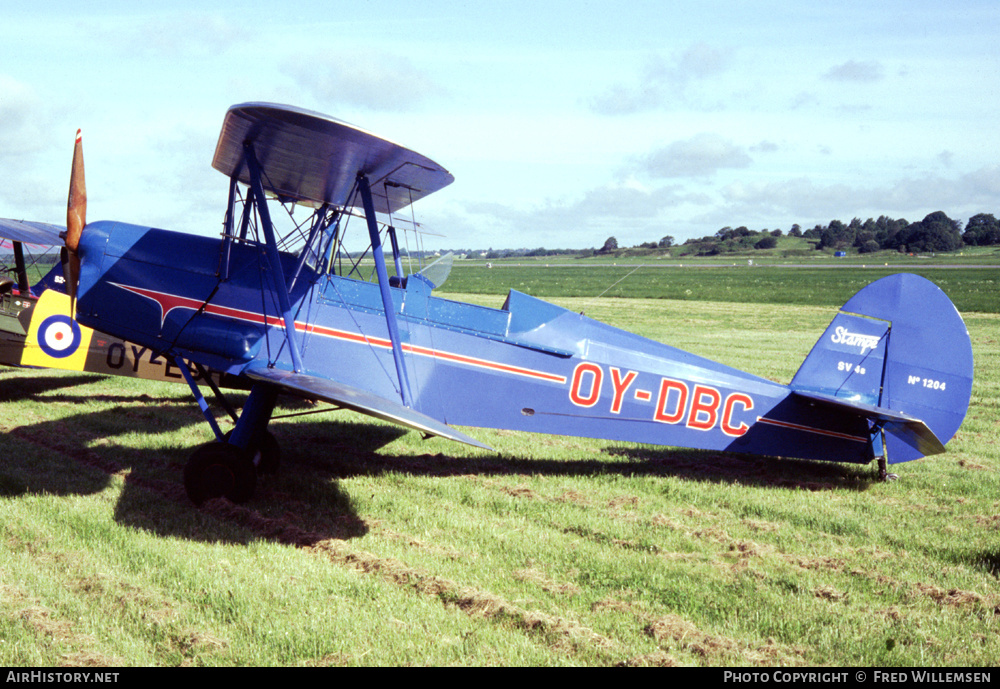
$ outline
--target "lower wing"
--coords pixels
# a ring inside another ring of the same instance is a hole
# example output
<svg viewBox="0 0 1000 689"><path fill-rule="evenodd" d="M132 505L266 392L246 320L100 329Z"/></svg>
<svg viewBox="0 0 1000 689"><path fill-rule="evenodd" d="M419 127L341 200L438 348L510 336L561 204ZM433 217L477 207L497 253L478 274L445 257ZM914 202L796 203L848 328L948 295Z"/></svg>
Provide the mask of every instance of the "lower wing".
<svg viewBox="0 0 1000 689"><path fill-rule="evenodd" d="M339 383L333 380L275 369L252 367L243 373L252 380L273 384L295 394L310 398L321 399L330 403L429 434L457 441L488 450L492 448L426 415L404 406L398 402L384 398L361 389Z"/></svg>

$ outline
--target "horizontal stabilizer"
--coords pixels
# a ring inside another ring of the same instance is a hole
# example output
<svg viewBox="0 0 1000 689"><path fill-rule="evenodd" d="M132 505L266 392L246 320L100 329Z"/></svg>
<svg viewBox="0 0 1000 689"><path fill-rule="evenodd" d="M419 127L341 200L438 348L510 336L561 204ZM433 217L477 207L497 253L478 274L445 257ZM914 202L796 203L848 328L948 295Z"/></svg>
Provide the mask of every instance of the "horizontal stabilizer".
<svg viewBox="0 0 1000 689"><path fill-rule="evenodd" d="M330 403L425 433L461 442L487 450L491 448L443 423L392 400L387 399L358 388L327 379L275 369L251 368L244 373L253 380L274 384L296 394L311 398L321 399Z"/></svg>
<svg viewBox="0 0 1000 689"><path fill-rule="evenodd" d="M864 403L815 392L799 391L792 392L793 396L842 410L851 411L882 425L885 431L926 456L946 452L942 442L924 422L903 413Z"/></svg>

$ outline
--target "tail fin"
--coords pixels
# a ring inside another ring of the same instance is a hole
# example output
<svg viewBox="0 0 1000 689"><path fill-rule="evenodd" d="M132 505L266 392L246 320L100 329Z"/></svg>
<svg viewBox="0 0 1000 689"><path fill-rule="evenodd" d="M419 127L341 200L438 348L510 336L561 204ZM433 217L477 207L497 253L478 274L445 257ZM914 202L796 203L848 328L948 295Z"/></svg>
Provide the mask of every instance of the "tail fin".
<svg viewBox="0 0 1000 689"><path fill-rule="evenodd" d="M881 279L862 289L843 306L794 376L790 387L801 394L835 399L838 404L850 406L885 431L885 447L890 463L908 461L929 454L952 438L965 418L971 395L973 366L971 342L963 320L947 296L930 281L913 274L896 274ZM927 441L926 433L913 433L922 424L940 441L937 445ZM893 415L908 419L909 423L892 423ZM879 413L889 409L898 414Z"/></svg>

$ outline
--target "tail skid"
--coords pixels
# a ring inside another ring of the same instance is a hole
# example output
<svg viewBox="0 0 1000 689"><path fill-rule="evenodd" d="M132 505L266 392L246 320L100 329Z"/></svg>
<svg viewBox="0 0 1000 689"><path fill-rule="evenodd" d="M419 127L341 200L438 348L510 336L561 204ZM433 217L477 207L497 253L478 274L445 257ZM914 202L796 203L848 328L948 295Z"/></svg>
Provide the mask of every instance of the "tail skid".
<svg viewBox="0 0 1000 689"><path fill-rule="evenodd" d="M966 415L971 394L973 368L971 342L963 320L946 295L930 281L912 274L895 274L869 284L846 303L813 348L791 383L795 395L809 402L850 411L868 419L873 439L881 435L884 441L882 450L892 464L943 452L945 443L952 438Z"/></svg>

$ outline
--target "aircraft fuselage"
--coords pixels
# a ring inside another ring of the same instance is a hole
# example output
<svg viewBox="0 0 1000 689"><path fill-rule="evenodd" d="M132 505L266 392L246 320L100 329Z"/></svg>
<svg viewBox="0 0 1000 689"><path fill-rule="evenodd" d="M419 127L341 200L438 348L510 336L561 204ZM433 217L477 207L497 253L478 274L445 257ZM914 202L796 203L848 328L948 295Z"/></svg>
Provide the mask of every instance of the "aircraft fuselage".
<svg viewBox="0 0 1000 689"><path fill-rule="evenodd" d="M421 276L410 276L405 287L391 288L414 409L451 425L488 427L784 456L864 462L872 459L867 420L847 414L837 415L790 398L790 388L612 327L513 290L501 310L434 297ZM285 370L293 369L274 281L287 279L295 271L296 257L282 253L283 275L268 269L259 245L235 244L225 249L220 240L118 223L101 222L88 225L80 251L83 260L77 318L84 324L161 352L173 353L236 376L254 362ZM295 321L294 338L302 354L303 373L333 380L398 401L401 392L378 284L318 272L306 265L289 293Z"/></svg>

